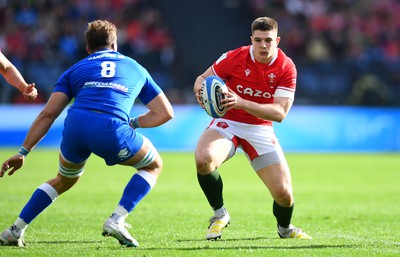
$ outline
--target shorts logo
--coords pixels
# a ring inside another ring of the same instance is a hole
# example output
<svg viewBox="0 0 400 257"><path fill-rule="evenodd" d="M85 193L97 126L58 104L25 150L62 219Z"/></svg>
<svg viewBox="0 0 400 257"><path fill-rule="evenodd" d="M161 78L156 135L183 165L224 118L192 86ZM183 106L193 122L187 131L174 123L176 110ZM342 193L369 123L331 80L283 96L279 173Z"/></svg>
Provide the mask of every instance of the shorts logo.
<svg viewBox="0 0 400 257"><path fill-rule="evenodd" d="M225 122L218 122L216 126L221 128L224 129L228 128L230 126Z"/></svg>
<svg viewBox="0 0 400 257"><path fill-rule="evenodd" d="M126 159L129 155L129 150L126 148L122 149L121 149L117 156L118 156L119 159Z"/></svg>

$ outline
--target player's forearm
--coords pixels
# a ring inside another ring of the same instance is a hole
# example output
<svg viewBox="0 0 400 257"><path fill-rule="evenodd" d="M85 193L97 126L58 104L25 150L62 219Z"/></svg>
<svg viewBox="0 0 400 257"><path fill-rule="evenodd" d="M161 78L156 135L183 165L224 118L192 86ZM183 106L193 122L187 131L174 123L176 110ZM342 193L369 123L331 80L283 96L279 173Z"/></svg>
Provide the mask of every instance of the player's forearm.
<svg viewBox="0 0 400 257"><path fill-rule="evenodd" d="M138 124L140 128L150 128L159 126L165 123L172 118L171 117L163 113L157 113L153 111L148 111L148 112L138 117Z"/></svg>
<svg viewBox="0 0 400 257"><path fill-rule="evenodd" d="M268 120L276 122L282 122L286 116L287 112L281 105L273 103L271 104L260 104L255 102L244 100L243 103L242 108L249 113L256 117L266 120Z"/></svg>
<svg viewBox="0 0 400 257"><path fill-rule="evenodd" d="M6 71L4 74L4 78L5 78L7 82L16 88L22 93L23 93L25 88L28 86L27 84L20 73L14 66L10 66Z"/></svg>
<svg viewBox="0 0 400 257"><path fill-rule="evenodd" d="M174 117L174 113L173 108L169 101L166 97L164 93L161 93L146 105L149 111L144 114L140 115L137 119L137 123L138 127L149 128L159 126L165 123Z"/></svg>
<svg viewBox="0 0 400 257"><path fill-rule="evenodd" d="M197 94L201 88L203 82L206 78L203 76L201 75L197 77L194 84L193 90L195 94Z"/></svg>
<svg viewBox="0 0 400 257"><path fill-rule="evenodd" d="M47 116L42 113L36 118L36 119L33 123L23 143L23 145L27 150L31 151L43 138L47 133L53 123L54 123L55 117Z"/></svg>

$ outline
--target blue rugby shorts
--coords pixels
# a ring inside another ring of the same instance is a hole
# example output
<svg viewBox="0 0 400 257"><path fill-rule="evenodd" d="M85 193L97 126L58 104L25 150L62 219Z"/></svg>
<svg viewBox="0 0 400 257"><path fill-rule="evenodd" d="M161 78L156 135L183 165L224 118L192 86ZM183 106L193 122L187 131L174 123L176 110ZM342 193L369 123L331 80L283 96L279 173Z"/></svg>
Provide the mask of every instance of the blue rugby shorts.
<svg viewBox="0 0 400 257"><path fill-rule="evenodd" d="M88 110L72 110L70 109L64 123L63 137L60 147L61 153L66 160L73 163L81 163L87 160L92 153L104 159L107 165L114 165L125 161L129 159L139 151L143 144L143 136L130 127L127 121L110 114L96 112Z"/></svg>

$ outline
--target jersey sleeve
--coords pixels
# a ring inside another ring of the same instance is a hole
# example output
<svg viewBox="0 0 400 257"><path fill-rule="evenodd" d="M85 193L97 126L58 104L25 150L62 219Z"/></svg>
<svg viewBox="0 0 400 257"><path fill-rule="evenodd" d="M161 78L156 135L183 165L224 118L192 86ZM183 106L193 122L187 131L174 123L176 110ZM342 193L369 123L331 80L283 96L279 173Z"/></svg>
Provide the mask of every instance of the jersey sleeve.
<svg viewBox="0 0 400 257"><path fill-rule="evenodd" d="M295 65L291 62L286 66L288 66L284 71L284 72L275 92L274 97L285 97L294 100L296 85L297 71Z"/></svg>
<svg viewBox="0 0 400 257"><path fill-rule="evenodd" d="M163 91L153 79L148 72L146 72L147 74L146 82L140 92L138 96L138 97L143 104L146 105Z"/></svg>
<svg viewBox="0 0 400 257"><path fill-rule="evenodd" d="M71 99L74 97L73 93L71 89L70 84L69 70L67 70L61 75L56 83L55 88L54 86L53 92L61 92L65 94Z"/></svg>
<svg viewBox="0 0 400 257"><path fill-rule="evenodd" d="M232 50L221 55L217 61L212 65L212 69L215 75L223 79L227 79L227 78L229 75L229 71L231 71L233 67L232 68L231 55Z"/></svg>

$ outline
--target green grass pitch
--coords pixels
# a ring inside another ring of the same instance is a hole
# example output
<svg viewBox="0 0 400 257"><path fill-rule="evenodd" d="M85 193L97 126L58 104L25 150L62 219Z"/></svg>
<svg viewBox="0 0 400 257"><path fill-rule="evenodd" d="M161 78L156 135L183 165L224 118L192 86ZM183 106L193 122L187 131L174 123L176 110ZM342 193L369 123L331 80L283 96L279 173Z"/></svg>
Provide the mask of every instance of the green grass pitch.
<svg viewBox="0 0 400 257"><path fill-rule="evenodd" d="M275 220L272 214L272 197L252 170L244 155L240 153L221 167L220 172L224 181L225 204L231 215L231 225L225 230L221 241L208 241L204 239L209 217L212 213L198 184L194 167L193 153L163 153L164 169L155 187L126 220L132 225L131 234L141 243L139 248L122 248L115 239L101 237L103 222L115 208L125 184L136 170L120 166L108 167L96 155L90 158L80 182L68 192L63 195L28 227L26 235L27 248L0 247L0 256L138 256L142 257L169 256L227 256L400 256L400 159L398 154L286 154L292 173L296 203L293 222L315 238L311 240L297 240L279 239L276 233ZM14 222L21 209L32 193L40 184L55 176L58 166L58 154L56 150L37 149L29 155L25 166L11 177L6 176L0 179L0 231L4 230ZM0 162L4 160L17 150L0 149Z"/></svg>

